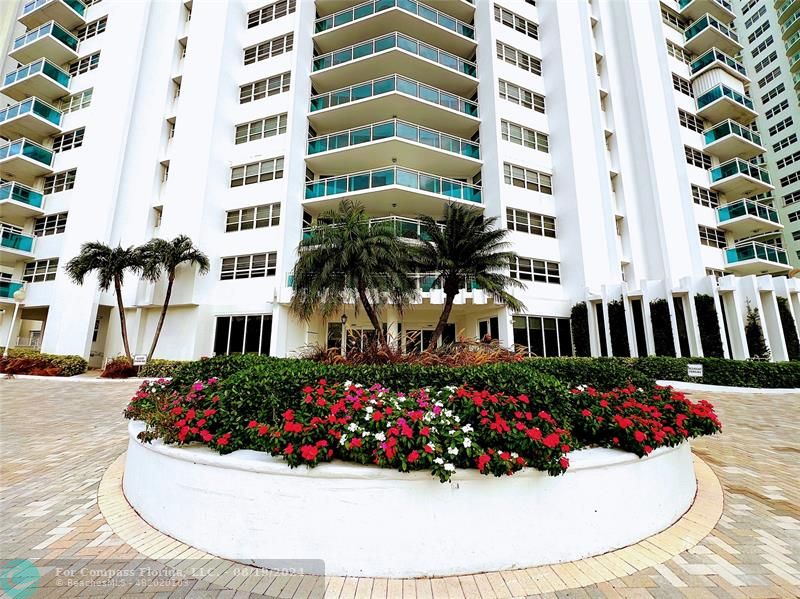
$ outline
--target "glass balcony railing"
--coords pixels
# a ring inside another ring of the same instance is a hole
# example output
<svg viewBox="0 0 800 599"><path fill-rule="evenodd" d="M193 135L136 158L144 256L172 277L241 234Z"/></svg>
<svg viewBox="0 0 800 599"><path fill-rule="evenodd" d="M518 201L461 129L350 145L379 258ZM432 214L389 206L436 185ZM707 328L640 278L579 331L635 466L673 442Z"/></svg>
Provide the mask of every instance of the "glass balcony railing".
<svg viewBox="0 0 800 599"><path fill-rule="evenodd" d="M53 161L53 152L40 145L23 138L5 144L0 146L0 161L17 156L23 156L41 163L47 166L51 166Z"/></svg>
<svg viewBox="0 0 800 599"><path fill-rule="evenodd" d="M399 33L392 33L385 36L367 41L314 58L313 63L313 71L318 71L350 62L376 53L394 48L405 50L413 54L472 77L477 77L477 67L474 63Z"/></svg>
<svg viewBox="0 0 800 599"><path fill-rule="evenodd" d="M0 185L0 201L7 200L15 201L29 205L36 208L41 208L43 204L43 194L17 182L8 182Z"/></svg>
<svg viewBox="0 0 800 599"><path fill-rule="evenodd" d="M33 97L8 107L0 111L0 124L16 117L27 114L34 114L50 122L56 126L60 126L62 114L56 109L40 99Z"/></svg>
<svg viewBox="0 0 800 599"><path fill-rule="evenodd" d="M706 67L716 61L720 61L741 74L746 77L747 76L745 67L727 54L716 48L712 48L691 63L690 68L693 75Z"/></svg>
<svg viewBox="0 0 800 599"><path fill-rule="evenodd" d="M330 196L368 190L372 190L394 185L440 195L450 199L462 200L475 203L481 203L481 188L464 182L412 170L396 166L383 168L313 181L306 183L305 200L312 200Z"/></svg>
<svg viewBox="0 0 800 599"><path fill-rule="evenodd" d="M780 225L780 220L777 211L771 207L750 199L743 199L717 207L718 221L721 224L729 220L749 215L767 220Z"/></svg>
<svg viewBox="0 0 800 599"><path fill-rule="evenodd" d="M742 174L761 181L770 186L770 178L768 172L754 165L739 158L734 158L711 170L711 179L713 183L738 174Z"/></svg>
<svg viewBox="0 0 800 599"><path fill-rule="evenodd" d="M0 279L0 298L13 299L15 293L20 290L24 287L24 282L20 281L16 281L4 279Z"/></svg>
<svg viewBox="0 0 800 599"><path fill-rule="evenodd" d="M13 51L40 38L49 35L57 39L72 50L77 51L78 45L78 39L54 21L49 22L15 39L13 46Z"/></svg>
<svg viewBox="0 0 800 599"><path fill-rule="evenodd" d="M749 98L723 84L719 84L699 96L696 100L698 110L724 97L727 97L744 106L751 110L755 109L753 103Z"/></svg>
<svg viewBox="0 0 800 599"><path fill-rule="evenodd" d="M761 146L761 139L759 135L735 121L728 119L703 132L706 146L731 135L737 135L757 145Z"/></svg>
<svg viewBox="0 0 800 599"><path fill-rule="evenodd" d="M33 0L23 5L22 17L30 13L44 5L52 1L53 0ZM64 4L65 4L71 8L82 17L85 15L86 7L84 3L79 0L62 0Z"/></svg>
<svg viewBox="0 0 800 599"><path fill-rule="evenodd" d="M426 145L438 149L470 158L480 159L480 148L479 144L463 139L445 134L396 119L386 121L310 139L308 143L308 154L311 155L391 138L398 138Z"/></svg>
<svg viewBox="0 0 800 599"><path fill-rule="evenodd" d="M385 226L389 228L393 231L395 235L403 239L414 240L418 241L423 240L429 240L430 236L426 233L420 220L408 218L393 216L387 217L378 217L369 219L369 227L381 226ZM313 234L317 234L324 233L325 230L335 225L319 225L315 227L308 227L303 229L303 239L307 240L311 238ZM443 224L438 226L443 229Z"/></svg>
<svg viewBox="0 0 800 599"><path fill-rule="evenodd" d="M435 289L441 289L441 283L437 283L438 274L432 273L424 273L412 272L406 274L414 285L415 289L424 293L427 293ZM482 289L473 277L464 277L461 281L459 288L468 291L472 291ZM287 287L294 287L294 274L290 272L287 276Z"/></svg>
<svg viewBox="0 0 800 599"><path fill-rule="evenodd" d="M26 235L5 227L0 227L0 245L5 248L28 252L32 251L33 243L33 237Z"/></svg>
<svg viewBox="0 0 800 599"><path fill-rule="evenodd" d="M689 41L697 35L708 28L712 27L738 44L738 38L735 32L721 23L711 15L707 14L698 19L685 30L685 41Z"/></svg>
<svg viewBox="0 0 800 599"><path fill-rule="evenodd" d="M800 30L799 30L790 37L785 43L786 50L788 51L796 42L800 41Z"/></svg>
<svg viewBox="0 0 800 599"><path fill-rule="evenodd" d="M786 251L781 248L764 244L759 242L748 242L746 243L725 249L725 259L727 264L734 264L745 261L757 259L788 265L788 259Z"/></svg>
<svg viewBox="0 0 800 599"><path fill-rule="evenodd" d="M477 103L398 75L392 75L387 77L362 83L349 87L314 96L310 99L310 111L313 112L396 91L454 110L473 117L478 117L478 107Z"/></svg>
<svg viewBox="0 0 800 599"><path fill-rule="evenodd" d="M724 0L707 0L712 1L721 6L727 10L733 13L732 4ZM694 0L679 0L679 7L682 9Z"/></svg>
<svg viewBox="0 0 800 599"><path fill-rule="evenodd" d="M475 38L474 27L455 18L414 0L369 0L369 1L316 20L315 25L315 33L320 33L345 24L394 8L398 8L422 18L470 39Z"/></svg>
<svg viewBox="0 0 800 599"><path fill-rule="evenodd" d="M781 26L782 33L788 31L800 18L800 10L796 10Z"/></svg>
<svg viewBox="0 0 800 599"><path fill-rule="evenodd" d="M70 79L70 75L46 59L40 59L7 74L4 79L3 86L7 86L31 76L39 73L44 74L63 86L68 88Z"/></svg>

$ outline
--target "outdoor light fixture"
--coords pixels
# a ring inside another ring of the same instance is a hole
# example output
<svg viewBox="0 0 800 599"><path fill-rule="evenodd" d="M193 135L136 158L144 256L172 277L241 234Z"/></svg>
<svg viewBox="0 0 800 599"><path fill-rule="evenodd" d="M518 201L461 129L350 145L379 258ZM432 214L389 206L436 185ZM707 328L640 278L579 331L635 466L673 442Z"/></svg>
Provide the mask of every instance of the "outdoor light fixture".
<svg viewBox="0 0 800 599"><path fill-rule="evenodd" d="M345 329L347 320L347 315L343 313L340 319L342 327L341 330L341 345L340 352L342 357L346 357L346 333Z"/></svg>

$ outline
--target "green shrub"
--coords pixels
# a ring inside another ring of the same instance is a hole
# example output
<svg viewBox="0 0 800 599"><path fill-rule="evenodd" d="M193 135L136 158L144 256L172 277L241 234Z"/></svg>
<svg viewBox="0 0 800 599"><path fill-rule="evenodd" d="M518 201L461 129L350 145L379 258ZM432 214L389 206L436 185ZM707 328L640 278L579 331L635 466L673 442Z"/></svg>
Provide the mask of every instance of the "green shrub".
<svg viewBox="0 0 800 599"><path fill-rule="evenodd" d="M80 374L86 371L88 364L82 357L74 355L61 355L41 353L37 350L26 348L11 348L8 358L0 358L0 373L13 374L27 374L43 376L72 376Z"/></svg>
<svg viewBox="0 0 800 599"><path fill-rule="evenodd" d="M668 303L666 299L659 299L650 302L650 308L651 322L653 330L654 342L656 355L661 356L675 356L675 347Z"/></svg>
<svg viewBox="0 0 800 599"><path fill-rule="evenodd" d="M537 370L551 375L569 387L584 385L591 386L599 390L606 391L616 387L621 387L631 383L638 387L646 387L652 385L653 380L636 369L628 358L570 358L534 358L524 361L534 366Z"/></svg>
<svg viewBox="0 0 800 599"><path fill-rule="evenodd" d="M706 357L715 357L722 358L724 355L718 317L713 297L709 295L695 295L695 306L697 317L703 352Z"/></svg>
<svg viewBox="0 0 800 599"><path fill-rule="evenodd" d="M682 358L647 357L636 359L633 366L653 379L703 383L713 385L758 388L800 388L800 362L771 362L755 360L733 360L721 358ZM690 363L703 365L703 379L687 377L687 367Z"/></svg>
<svg viewBox="0 0 800 599"><path fill-rule="evenodd" d="M748 350L751 358L755 359L768 360L771 355L770 351L766 343L760 321L758 308L752 308L748 300L745 327L745 333Z"/></svg>
<svg viewBox="0 0 800 599"><path fill-rule="evenodd" d="M571 319L572 337L576 356L583 357L587 357L591 355L588 316L588 310L585 303L578 303L573 306L571 312Z"/></svg>
<svg viewBox="0 0 800 599"><path fill-rule="evenodd" d="M613 354L619 357L629 357L630 353L624 304L619 300L613 300L608 303L608 315L610 332Z"/></svg>
<svg viewBox="0 0 800 599"><path fill-rule="evenodd" d="M188 385L196 381L205 381L213 377L224 379L236 373L256 365L270 362L277 359L258 354L249 353L243 354L222 355L210 358L205 358L195 361L185 362L176 369L173 374L173 380L176 385L181 386Z"/></svg>
<svg viewBox="0 0 800 599"><path fill-rule="evenodd" d="M82 357L75 355L56 355L44 354L51 362L54 366L61 369L61 376L73 376L84 373L88 367L88 362Z"/></svg>
<svg viewBox="0 0 800 599"><path fill-rule="evenodd" d="M159 359L153 359L148 362L139 368L138 376L144 378L171 378L178 369L187 363L186 361Z"/></svg>
<svg viewBox="0 0 800 599"><path fill-rule="evenodd" d="M787 349L788 356L790 360L800 360L800 339L798 339L797 327L788 305L788 300L783 297L777 297L778 310L781 322L782 329Z"/></svg>

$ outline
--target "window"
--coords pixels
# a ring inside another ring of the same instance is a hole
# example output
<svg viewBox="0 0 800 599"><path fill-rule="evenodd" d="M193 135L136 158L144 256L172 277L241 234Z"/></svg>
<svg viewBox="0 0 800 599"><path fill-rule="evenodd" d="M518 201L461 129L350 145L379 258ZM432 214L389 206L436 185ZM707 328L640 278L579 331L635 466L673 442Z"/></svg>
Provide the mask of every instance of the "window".
<svg viewBox="0 0 800 599"><path fill-rule="evenodd" d="M788 222L796 222L800 221L800 210L798 210L787 214L787 218Z"/></svg>
<svg viewBox="0 0 800 599"><path fill-rule="evenodd" d="M745 23L745 27L748 28L763 15L766 14L766 8L763 4L757 12L747 19ZM756 5L757 5L760 0L751 0L745 4L742 9L742 14L745 15Z"/></svg>
<svg viewBox="0 0 800 599"><path fill-rule="evenodd" d="M759 62L755 64L754 68L756 73L757 73L777 59L777 53L778 52L774 51L765 58Z"/></svg>
<svg viewBox="0 0 800 599"><path fill-rule="evenodd" d="M514 345L524 347L529 355L550 357L561 356L573 356L573 348L571 335L570 318L560 318L522 315L514 315L513 320Z"/></svg>
<svg viewBox="0 0 800 599"><path fill-rule="evenodd" d="M702 168L707 170L711 168L711 157L704 153L688 146L684 146L686 160L688 164Z"/></svg>
<svg viewBox="0 0 800 599"><path fill-rule="evenodd" d="M671 27L682 33L688 24L676 13L663 5L661 5L661 9L662 21Z"/></svg>
<svg viewBox="0 0 800 599"><path fill-rule="evenodd" d="M793 125L793 120L791 116L790 116L785 119L777 123L768 129L770 136L774 135L779 132Z"/></svg>
<svg viewBox="0 0 800 599"><path fill-rule="evenodd" d="M291 13L295 12L296 6L296 0L282 0L265 6L261 8L248 13L248 22L247 27L252 28L279 18Z"/></svg>
<svg viewBox="0 0 800 599"><path fill-rule="evenodd" d="M682 126L698 133L702 133L704 129L703 121L692 114L682 109L678 109L679 115L679 121Z"/></svg>
<svg viewBox="0 0 800 599"><path fill-rule="evenodd" d="M83 142L85 129L86 128L82 127L75 130L69 131L54 137L52 150L55 152L61 152L76 148L81 147Z"/></svg>
<svg viewBox="0 0 800 599"><path fill-rule="evenodd" d="M792 232L792 237L794 242L800 241L800 230Z"/></svg>
<svg viewBox="0 0 800 599"><path fill-rule="evenodd" d="M560 274L559 263L548 261L516 256L510 263L510 277L525 281L532 281L556 284L560 284Z"/></svg>
<svg viewBox="0 0 800 599"><path fill-rule="evenodd" d="M552 195L552 182L551 175L504 162L504 177L505 183L511 185L533 191L537 191L545 194Z"/></svg>
<svg viewBox="0 0 800 599"><path fill-rule="evenodd" d="M772 99L776 97L781 93L785 91L785 86L782 82L780 84L762 96L761 99L762 104L765 104Z"/></svg>
<svg viewBox="0 0 800 599"><path fill-rule="evenodd" d="M285 133L287 127L288 113L283 113L236 126L235 133L235 143L240 144Z"/></svg>
<svg viewBox="0 0 800 599"><path fill-rule="evenodd" d="M216 317L213 353L217 356L221 355L251 353L269 354L271 334L272 316L268 314L221 316Z"/></svg>
<svg viewBox="0 0 800 599"><path fill-rule="evenodd" d="M532 91L518 86L501 79L499 81L499 95L501 99L505 99L514 103L541 113L545 113L545 97Z"/></svg>
<svg viewBox="0 0 800 599"><path fill-rule="evenodd" d="M681 47L671 41L667 40L666 42L667 46L667 50L669 55L684 63L688 65L693 61L692 54L686 51Z"/></svg>
<svg viewBox="0 0 800 599"><path fill-rule="evenodd" d="M777 161L776 164L777 168L780 169L785 168L785 167L800 161L800 150L783 158Z"/></svg>
<svg viewBox="0 0 800 599"><path fill-rule="evenodd" d="M497 50L497 58L537 75L542 75L541 64L541 60L531 55L525 53L511 46L497 40L496 46Z"/></svg>
<svg viewBox="0 0 800 599"><path fill-rule="evenodd" d="M544 152L549 152L549 143L547 134L542 133L505 120L501 120L501 131L502 139L513 143Z"/></svg>
<svg viewBox="0 0 800 599"><path fill-rule="evenodd" d="M62 113L70 113L90 106L92 98L93 88L90 88L63 98L60 102L60 109Z"/></svg>
<svg viewBox="0 0 800 599"><path fill-rule="evenodd" d="M74 187L77 169L70 169L70 170L59 172L45 177L43 190L44 194L50 194L73 189Z"/></svg>
<svg viewBox="0 0 800 599"><path fill-rule="evenodd" d="M678 91L692 98L694 98L693 90L690 82L674 73L672 73L673 88Z"/></svg>
<svg viewBox="0 0 800 599"><path fill-rule="evenodd" d="M78 29L75 35L81 41L91 38L102 33L106 30L107 16L102 17L102 18L87 24L84 26Z"/></svg>
<svg viewBox="0 0 800 599"><path fill-rule="evenodd" d="M758 81L759 88L763 88L766 84L772 81L777 78L780 74L780 68L776 67L775 69Z"/></svg>
<svg viewBox="0 0 800 599"><path fill-rule="evenodd" d="M749 35L748 36L748 41L751 45L755 40L755 39L768 30L769 30L770 25L768 20L765 20L762 24Z"/></svg>
<svg viewBox="0 0 800 599"><path fill-rule="evenodd" d="M55 279L58 267L58 258L50 258L26 263L23 275L23 281L31 283L36 282L51 281Z"/></svg>
<svg viewBox="0 0 800 599"><path fill-rule="evenodd" d="M226 225L225 232L231 232L240 231L279 225L280 219L280 203L269 204L228 211L226 214Z"/></svg>
<svg viewBox="0 0 800 599"><path fill-rule="evenodd" d="M64 233L66 225L68 212L61 212L63 213L52 214L41 217L35 219L33 232L35 236L46 236Z"/></svg>
<svg viewBox="0 0 800 599"><path fill-rule="evenodd" d="M717 269L709 268L705 268L705 274L708 276L712 276L716 279L718 279L724 276L726 276L725 275L724 271Z"/></svg>
<svg viewBox="0 0 800 599"><path fill-rule="evenodd" d="M784 196L784 205L790 205L799 201L800 201L800 189Z"/></svg>
<svg viewBox="0 0 800 599"><path fill-rule="evenodd" d="M784 187L796 182L800 181L800 171L797 171L787 176L780 179L780 184Z"/></svg>
<svg viewBox="0 0 800 599"><path fill-rule="evenodd" d="M494 7L494 16L496 21L506 26L522 33L534 39L538 39L538 25L522 17L495 4Z"/></svg>
<svg viewBox="0 0 800 599"><path fill-rule="evenodd" d="M99 3L102 0L83 0L83 3L87 6L85 7L89 7Z"/></svg>
<svg viewBox="0 0 800 599"><path fill-rule="evenodd" d="M717 192L709 189L703 188L693 184L691 187L692 189L692 195L694 203L711 208L716 208L719 204L719 198Z"/></svg>
<svg viewBox="0 0 800 599"><path fill-rule="evenodd" d="M259 278L267 276L274 276L276 272L277 253L275 252L256 254L222 258L221 267L220 280L228 280L250 278Z"/></svg>
<svg viewBox="0 0 800 599"><path fill-rule="evenodd" d="M290 85L290 71L264 79L246 84L240 87L240 104L242 104L262 99L266 97L289 91Z"/></svg>
<svg viewBox="0 0 800 599"><path fill-rule="evenodd" d="M232 168L230 186L237 187L244 185L248 185L283 178L284 157L277 157Z"/></svg>
<svg viewBox="0 0 800 599"><path fill-rule="evenodd" d="M509 230L547 237L556 238L556 223L554 217L512 208L507 208L506 212L507 220L507 227Z"/></svg>
<svg viewBox="0 0 800 599"><path fill-rule="evenodd" d="M100 53L99 51L89 55L78 59L69 64L69 68L68 69L70 76L74 76L85 73L98 67L100 58Z"/></svg>
<svg viewBox="0 0 800 599"><path fill-rule="evenodd" d="M726 247L725 233L719 229L702 226L698 226L700 240L701 244L712 247L718 248L722 248Z"/></svg>
<svg viewBox="0 0 800 599"><path fill-rule="evenodd" d="M751 54L753 58L756 58L760 53L764 51L772 44L774 40L771 35L764 40L751 50Z"/></svg>
<svg viewBox="0 0 800 599"><path fill-rule="evenodd" d="M764 116L768 119L788 108L789 104L788 100L784 98L784 100L772 108L764 112Z"/></svg>
<svg viewBox="0 0 800 599"><path fill-rule="evenodd" d="M244 49L244 64L247 65L260 61L291 51L293 48L293 32L285 35L277 37Z"/></svg>

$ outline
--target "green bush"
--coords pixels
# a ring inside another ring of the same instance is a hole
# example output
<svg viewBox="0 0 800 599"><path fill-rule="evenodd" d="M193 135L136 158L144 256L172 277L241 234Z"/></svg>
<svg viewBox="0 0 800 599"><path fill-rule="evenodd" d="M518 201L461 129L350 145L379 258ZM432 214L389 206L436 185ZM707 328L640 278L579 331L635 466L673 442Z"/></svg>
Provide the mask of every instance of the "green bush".
<svg viewBox="0 0 800 599"><path fill-rule="evenodd" d="M139 368L138 376L144 378L169 378L173 376L178 369L187 363L186 361L159 359L153 359L148 362Z"/></svg>
<svg viewBox="0 0 800 599"><path fill-rule="evenodd" d="M646 387L652 385L653 380L636 369L628 358L570 358L532 358L526 361L534 366L537 370L551 375L569 387L584 385L592 386L599 390L606 391L616 387L621 387L626 385L630 382L639 387Z"/></svg>
<svg viewBox="0 0 800 599"><path fill-rule="evenodd" d="M591 355L588 316L588 310L585 303L578 303L573 306L571 312L571 319L572 337L576 356L587 357Z"/></svg>
<svg viewBox="0 0 800 599"><path fill-rule="evenodd" d="M47 376L74 376L87 371L88 364L86 360L79 356L73 355L60 355L41 353L37 350L26 348L11 348L8 358L0 358L0 373L19 374L29 374Z"/></svg>
<svg viewBox="0 0 800 599"><path fill-rule="evenodd" d="M630 356L630 351L624 305L622 301L618 300L613 300L608 303L608 315L611 341L613 352L615 356L626 357Z"/></svg>
<svg viewBox="0 0 800 599"><path fill-rule="evenodd" d="M60 368L62 372L60 376L73 376L84 373L88 367L88 362L82 357L75 355L58 355L44 354L52 363L56 367Z"/></svg>
<svg viewBox="0 0 800 599"><path fill-rule="evenodd" d="M236 373L256 365L267 363L279 359L252 353L238 354L224 355L187 362L185 362L176 369L173 374L173 382L179 386L188 385L197 381L205 381L213 377L224 379Z"/></svg>
<svg viewBox="0 0 800 599"><path fill-rule="evenodd" d="M787 350L788 356L790 360L800 360L800 339L798 339L797 327L788 305L788 299L781 297L777 297L778 310Z"/></svg>
<svg viewBox="0 0 800 599"><path fill-rule="evenodd" d="M714 300L711 295L695 295L695 306L697 317L703 352L706 357L715 357L722 358L724 355L722 341L720 333L719 322Z"/></svg>
<svg viewBox="0 0 800 599"><path fill-rule="evenodd" d="M655 350L657 356L675 356L675 347L668 303L666 299L659 299L650 302L650 312L653 331Z"/></svg>
<svg viewBox="0 0 800 599"><path fill-rule="evenodd" d="M703 383L713 385L758 388L800 388L800 362L771 362L755 360L733 360L721 358L682 358L647 357L635 359L633 366L652 379ZM690 378L687 375L687 366L689 364L703 364L703 379Z"/></svg>

